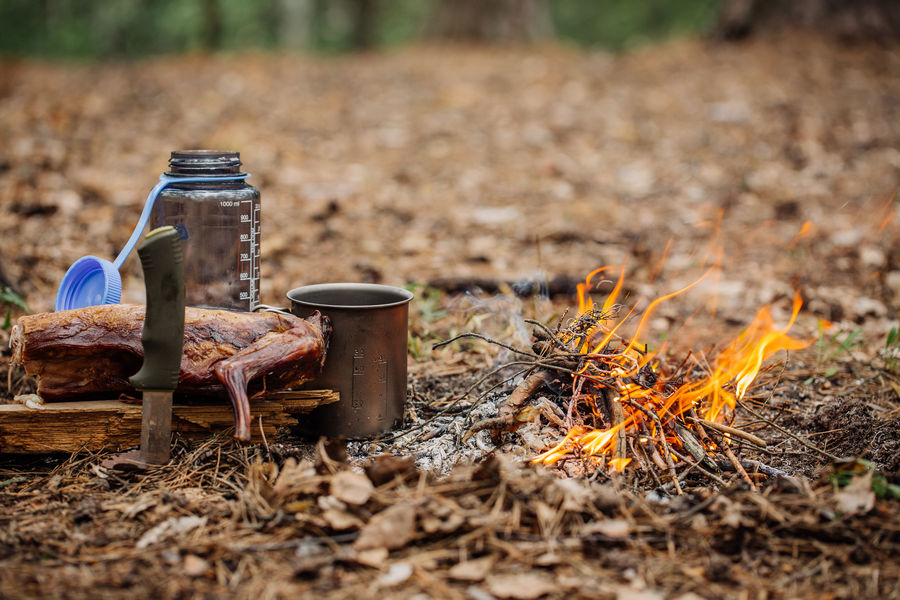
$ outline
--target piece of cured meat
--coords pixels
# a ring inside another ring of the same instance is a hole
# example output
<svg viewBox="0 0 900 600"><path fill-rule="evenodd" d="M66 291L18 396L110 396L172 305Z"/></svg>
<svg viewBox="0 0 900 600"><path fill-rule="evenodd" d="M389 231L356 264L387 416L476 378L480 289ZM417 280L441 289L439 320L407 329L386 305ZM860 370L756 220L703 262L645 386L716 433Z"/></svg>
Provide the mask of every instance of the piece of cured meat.
<svg viewBox="0 0 900 600"><path fill-rule="evenodd" d="M235 438L246 441L250 439L249 397L261 394L265 390L278 390L297 386L318 376L323 366L331 333L330 319L318 312L305 319L282 313L251 313L186 307L185 312L184 343L177 392L195 395L228 395L234 407L235 421ZM141 338L144 316L144 305L113 304L19 317L9 342L13 350L13 363L23 365L27 374L36 377L39 396L49 401L133 390L127 379L140 368L143 358Z"/></svg>

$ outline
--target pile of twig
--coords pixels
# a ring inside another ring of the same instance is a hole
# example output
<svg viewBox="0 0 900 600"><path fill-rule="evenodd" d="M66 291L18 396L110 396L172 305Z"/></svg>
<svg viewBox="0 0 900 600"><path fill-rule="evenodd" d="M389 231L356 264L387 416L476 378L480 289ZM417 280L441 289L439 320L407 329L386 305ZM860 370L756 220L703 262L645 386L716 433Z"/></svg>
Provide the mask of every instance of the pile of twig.
<svg viewBox="0 0 900 600"><path fill-rule="evenodd" d="M702 417L700 402L687 406L668 402L675 392L693 377L700 368L690 365L690 353L672 370L658 359L646 360L647 351L617 335L614 328L606 327L618 307L607 310L593 309L582 312L564 328L552 329L532 319L534 345L529 349L518 348L476 333L465 333L437 345L445 345L464 337L477 338L510 350L516 358L491 373L516 370L503 380L522 379L494 417L475 422L468 430L467 438L484 429L499 433L514 431L536 414L525 406L540 390L549 388L557 402L559 418L553 419L567 437L559 446L535 459L547 463L580 459L594 470L608 466L617 471L632 462L653 486L681 494L686 482L727 486L728 472L734 473L753 489L760 480L789 475L758 460L740 458L745 445L764 453L768 442L736 425L732 411L728 424ZM767 420L737 398L737 402L759 420ZM819 450L828 459L840 458ZM734 382L727 383L733 395ZM818 449L801 439L813 451Z"/></svg>

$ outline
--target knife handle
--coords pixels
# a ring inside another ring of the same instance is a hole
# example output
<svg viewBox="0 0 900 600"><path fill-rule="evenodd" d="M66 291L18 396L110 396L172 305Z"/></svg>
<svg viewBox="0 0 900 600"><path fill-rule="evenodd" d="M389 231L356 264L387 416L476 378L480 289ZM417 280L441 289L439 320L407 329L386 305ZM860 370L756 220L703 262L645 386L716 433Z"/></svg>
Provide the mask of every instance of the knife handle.
<svg viewBox="0 0 900 600"><path fill-rule="evenodd" d="M142 335L144 359L141 369L129 381L137 390L170 391L177 387L183 347L184 329L184 276L182 247L176 230L170 226L155 229L148 233L138 249L144 275L147 299Z"/></svg>

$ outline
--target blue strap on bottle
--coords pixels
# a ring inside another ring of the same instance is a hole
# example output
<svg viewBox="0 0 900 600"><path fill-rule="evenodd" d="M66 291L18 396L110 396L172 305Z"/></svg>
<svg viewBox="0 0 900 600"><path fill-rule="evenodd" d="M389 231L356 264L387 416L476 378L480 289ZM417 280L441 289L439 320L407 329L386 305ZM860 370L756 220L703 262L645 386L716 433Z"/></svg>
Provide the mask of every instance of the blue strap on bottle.
<svg viewBox="0 0 900 600"><path fill-rule="evenodd" d="M119 270L139 240L152 212L157 197L162 190L172 184L242 180L247 178L250 174L206 177L174 177L162 174L159 181L149 193L138 221L131 235L123 248L113 262L93 256L85 256L79 259L68 269L59 286L55 304L55 310L67 310L102 304L114 304L120 302L122 286Z"/></svg>

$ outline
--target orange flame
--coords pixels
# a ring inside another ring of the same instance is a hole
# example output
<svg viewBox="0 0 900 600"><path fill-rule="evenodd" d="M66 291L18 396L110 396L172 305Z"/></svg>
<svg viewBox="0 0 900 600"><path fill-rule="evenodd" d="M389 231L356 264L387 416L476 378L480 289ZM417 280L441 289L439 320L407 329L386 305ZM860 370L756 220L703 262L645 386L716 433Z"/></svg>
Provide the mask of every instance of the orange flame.
<svg viewBox="0 0 900 600"><path fill-rule="evenodd" d="M790 320L784 327L777 328L768 307L761 308L749 326L718 354L708 372L698 380L683 383L673 392L652 365L653 353L642 353L637 350L639 336L652 311L662 302L690 289L708 275L709 270L697 281L675 292L661 296L649 304L638 323L635 334L626 342L615 334L634 309L615 323L610 312L621 289L624 276L623 264L617 283L607 298L600 313L594 312L593 303L587 292L594 276L611 268L605 267L593 271L579 287L579 317L598 319L579 338L577 351L586 355L585 365L577 376L588 393L578 397L586 397L592 411L596 413L595 402L603 392L621 405L624 415L622 422L605 429L592 429L577 425L573 426L561 442L532 460L550 464L573 454L597 457L611 455L621 430L655 444L655 438L639 434L645 427L655 436L662 435L657 429L693 409L704 419L716 420L735 408L737 401L744 397L766 360L778 352L805 348L809 342L789 337L787 333L794 323L802 304L799 292L794 296ZM617 473L622 471L631 459L615 457L609 459L609 464ZM588 374L590 368L599 364L605 367L603 380ZM604 334L600 343L588 343L600 333Z"/></svg>
<svg viewBox="0 0 900 600"><path fill-rule="evenodd" d="M609 465L612 470L617 473L623 472L626 466L631 462L632 458L614 458L609 460Z"/></svg>
<svg viewBox="0 0 900 600"><path fill-rule="evenodd" d="M799 231L791 241L787 245L788 249L794 246L802 240L811 236L815 230L815 226L811 221L807 220L802 225Z"/></svg>

